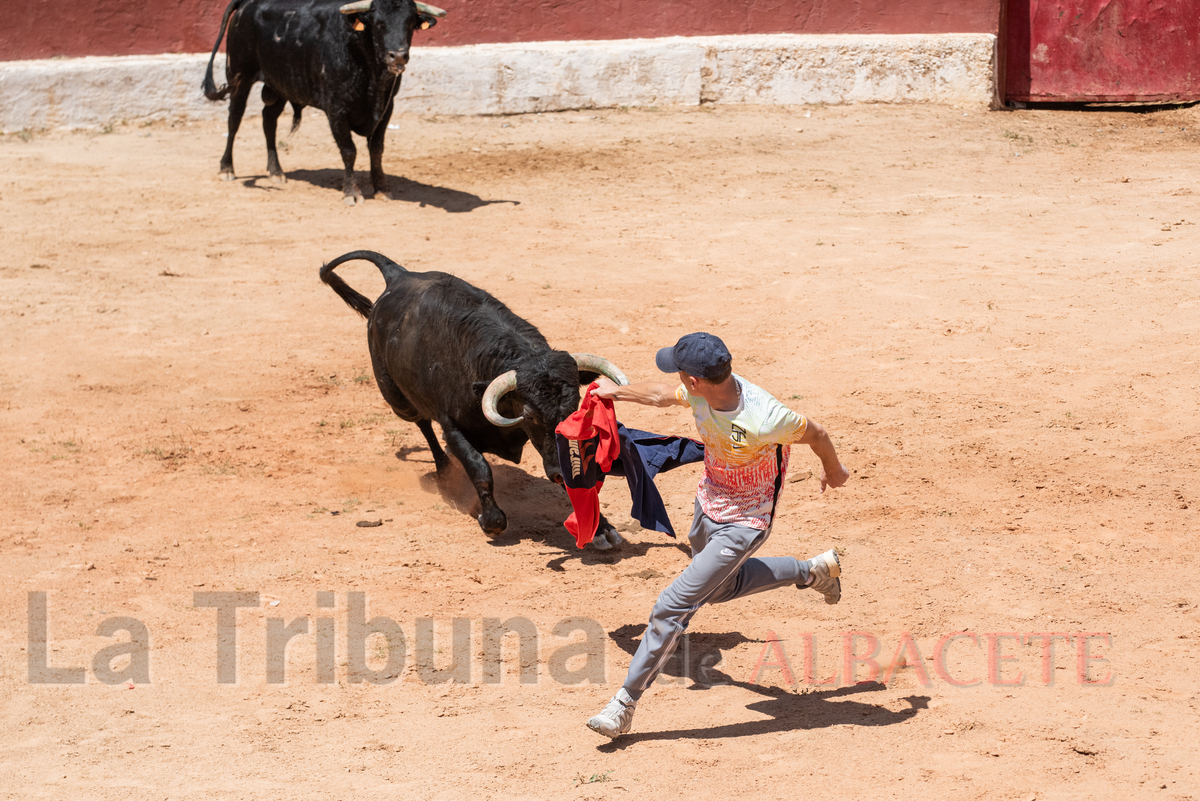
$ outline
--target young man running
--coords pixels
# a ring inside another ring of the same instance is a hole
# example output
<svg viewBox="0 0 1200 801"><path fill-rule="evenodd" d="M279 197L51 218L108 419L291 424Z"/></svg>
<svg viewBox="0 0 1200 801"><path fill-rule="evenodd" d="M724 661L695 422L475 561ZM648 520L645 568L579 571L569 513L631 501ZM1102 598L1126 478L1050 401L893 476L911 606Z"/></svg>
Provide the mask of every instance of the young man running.
<svg viewBox="0 0 1200 801"><path fill-rule="evenodd" d="M790 557L751 558L769 535L792 443L807 444L821 461L820 489L843 486L849 477L823 427L786 407L767 392L732 373L730 353L718 336L696 332L657 352L656 365L664 372L677 372L682 385L644 383L622 386L600 377L594 396L658 407L690 406L705 449L704 470L700 478L689 537L693 560L659 596L623 686L601 713L588 720L588 728L613 739L629 731L637 701L655 679L698 609L706 603L717 603L784 586L816 589L830 605L841 600L840 563L834 548L805 561Z"/></svg>

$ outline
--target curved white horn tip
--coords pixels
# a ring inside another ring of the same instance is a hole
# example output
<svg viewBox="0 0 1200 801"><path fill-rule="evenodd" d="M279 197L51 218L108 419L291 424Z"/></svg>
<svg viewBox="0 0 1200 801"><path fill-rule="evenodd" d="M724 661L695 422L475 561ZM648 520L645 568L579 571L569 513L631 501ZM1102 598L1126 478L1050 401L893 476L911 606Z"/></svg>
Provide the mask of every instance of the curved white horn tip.
<svg viewBox="0 0 1200 801"><path fill-rule="evenodd" d="M630 382L623 372L614 364L606 359L591 354L581 353L572 354L581 370L600 373L610 378L620 385L628 385Z"/></svg>
<svg viewBox="0 0 1200 801"><path fill-rule="evenodd" d="M415 2L418 11L435 17L442 18L446 17L447 12L443 9L420 2Z"/></svg>
<svg viewBox="0 0 1200 801"><path fill-rule="evenodd" d="M485 416L492 424L502 427L511 427L520 424L523 418L507 418L500 414L497 407L498 401L502 396L516 387L516 371L510 371L496 377L489 385L485 392L481 401L481 405Z"/></svg>

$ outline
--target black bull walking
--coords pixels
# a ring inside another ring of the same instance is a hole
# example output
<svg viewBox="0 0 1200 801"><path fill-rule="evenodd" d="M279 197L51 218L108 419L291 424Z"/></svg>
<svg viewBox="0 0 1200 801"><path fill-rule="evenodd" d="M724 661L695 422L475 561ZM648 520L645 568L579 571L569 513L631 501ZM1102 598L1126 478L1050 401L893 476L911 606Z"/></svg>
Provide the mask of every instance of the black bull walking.
<svg viewBox="0 0 1200 801"><path fill-rule="evenodd" d="M219 167L226 179L234 179L232 154L234 141L253 83L262 80L263 124L268 156L267 171L273 180L285 180L277 155L276 132L278 119L288 101L293 107L293 131L299 124L303 107L311 105L325 112L344 163L344 202L354 204L364 200L353 174L356 152L351 132L367 138L372 186L376 197L388 198L382 159L386 131L409 56L414 30L430 28L445 11L410 0L361 0L347 5L341 0L233 0L226 8L202 87L211 101L230 97L227 145ZM226 86L216 88L213 78L213 62L228 25Z"/></svg>
<svg viewBox="0 0 1200 801"><path fill-rule="evenodd" d="M553 350L539 331L490 294L454 276L440 272L412 273L383 255L370 251L353 251L321 267L320 277L353 309L367 318L369 351L376 382L385 400L400 418L416 424L428 442L439 476L450 464L430 424L435 420L442 430L448 452L461 463L479 495L479 523L485 532L494 536L506 528L508 520L493 498L493 476L484 452L518 464L526 441L532 443L540 455L548 479L562 484L554 429L580 405L580 386L602 373L621 385L629 382L617 367L601 357ZM339 265L358 258L372 262L382 272L387 287L374 303L346 284L333 270ZM593 545L603 551L623 542L619 534L602 516Z"/></svg>

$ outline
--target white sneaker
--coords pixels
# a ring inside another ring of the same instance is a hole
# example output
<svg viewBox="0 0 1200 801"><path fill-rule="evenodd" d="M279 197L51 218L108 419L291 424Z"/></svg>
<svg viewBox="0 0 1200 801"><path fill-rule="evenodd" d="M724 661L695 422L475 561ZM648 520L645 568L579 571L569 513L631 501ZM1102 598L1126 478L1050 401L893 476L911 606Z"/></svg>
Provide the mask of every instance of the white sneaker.
<svg viewBox="0 0 1200 801"><path fill-rule="evenodd" d="M841 597L840 574L840 563L836 549L831 549L810 559L810 573L811 581L807 586L823 595L826 603L832 605L838 603Z"/></svg>
<svg viewBox="0 0 1200 801"><path fill-rule="evenodd" d="M636 703L622 687L608 704L602 712L588 720L587 725L591 730L610 738L615 738L630 731L632 719Z"/></svg>

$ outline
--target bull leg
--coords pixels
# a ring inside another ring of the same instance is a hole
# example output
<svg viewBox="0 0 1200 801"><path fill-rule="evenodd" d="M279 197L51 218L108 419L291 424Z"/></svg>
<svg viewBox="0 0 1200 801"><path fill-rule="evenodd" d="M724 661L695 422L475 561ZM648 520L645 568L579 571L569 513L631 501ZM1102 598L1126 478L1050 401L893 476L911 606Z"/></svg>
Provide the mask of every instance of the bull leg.
<svg viewBox="0 0 1200 801"><path fill-rule="evenodd" d="M365 202L364 198L354 178L354 165L356 157L356 148L353 141L349 121L343 118L330 116L329 121L332 133L343 159L345 169L343 185L344 201L347 205L353 205Z"/></svg>
<svg viewBox="0 0 1200 801"><path fill-rule="evenodd" d="M481 505L481 511L477 519L483 531L490 536L497 536L507 528L506 514L495 504L492 471L485 458L468 442L463 434L452 424L440 421L449 452L459 460L477 491Z"/></svg>
<svg viewBox="0 0 1200 801"><path fill-rule="evenodd" d="M262 91L262 97L264 104L262 115L263 128L267 147L267 170L270 177L275 183L286 183L286 177L279 164L276 141L277 125L278 119L286 105L281 96L272 88L268 85L264 84Z"/></svg>
<svg viewBox="0 0 1200 801"><path fill-rule="evenodd" d="M372 349L371 358L377 385L384 399L391 407L396 415L403 420L416 424L428 443L438 475L441 476L449 466L449 461L433 430L430 420L422 417L420 413L411 403L392 379L384 364L379 361L377 352Z"/></svg>
<svg viewBox="0 0 1200 801"><path fill-rule="evenodd" d="M382 165L382 158L388 124L394 107L390 104L368 141L371 180L375 199L389 200L393 198L388 190L388 181Z"/></svg>
<svg viewBox="0 0 1200 801"><path fill-rule="evenodd" d="M377 384L383 396L398 417L408 422L414 422L425 438L431 452L438 475L443 475L449 466L449 460L435 434L430 420L422 417L394 383L386 372L376 369Z"/></svg>
<svg viewBox="0 0 1200 801"><path fill-rule="evenodd" d="M225 180L235 180L233 165L233 148L234 140L242 119L251 87L250 83L243 81L239 81L231 94L229 112L227 146L220 162L220 173Z"/></svg>
<svg viewBox="0 0 1200 801"><path fill-rule="evenodd" d="M391 407L396 415L407 422L412 422L416 424L428 443L438 475L441 476L449 466L449 460L436 436L429 419L422 417L392 379L385 366L377 360L377 353L372 351L372 363L377 385L384 399Z"/></svg>
<svg viewBox="0 0 1200 801"><path fill-rule="evenodd" d="M434 460L435 468L439 476L443 475L449 466L449 460L434 432L430 420L425 419L417 421L418 428L425 437L428 444Z"/></svg>

